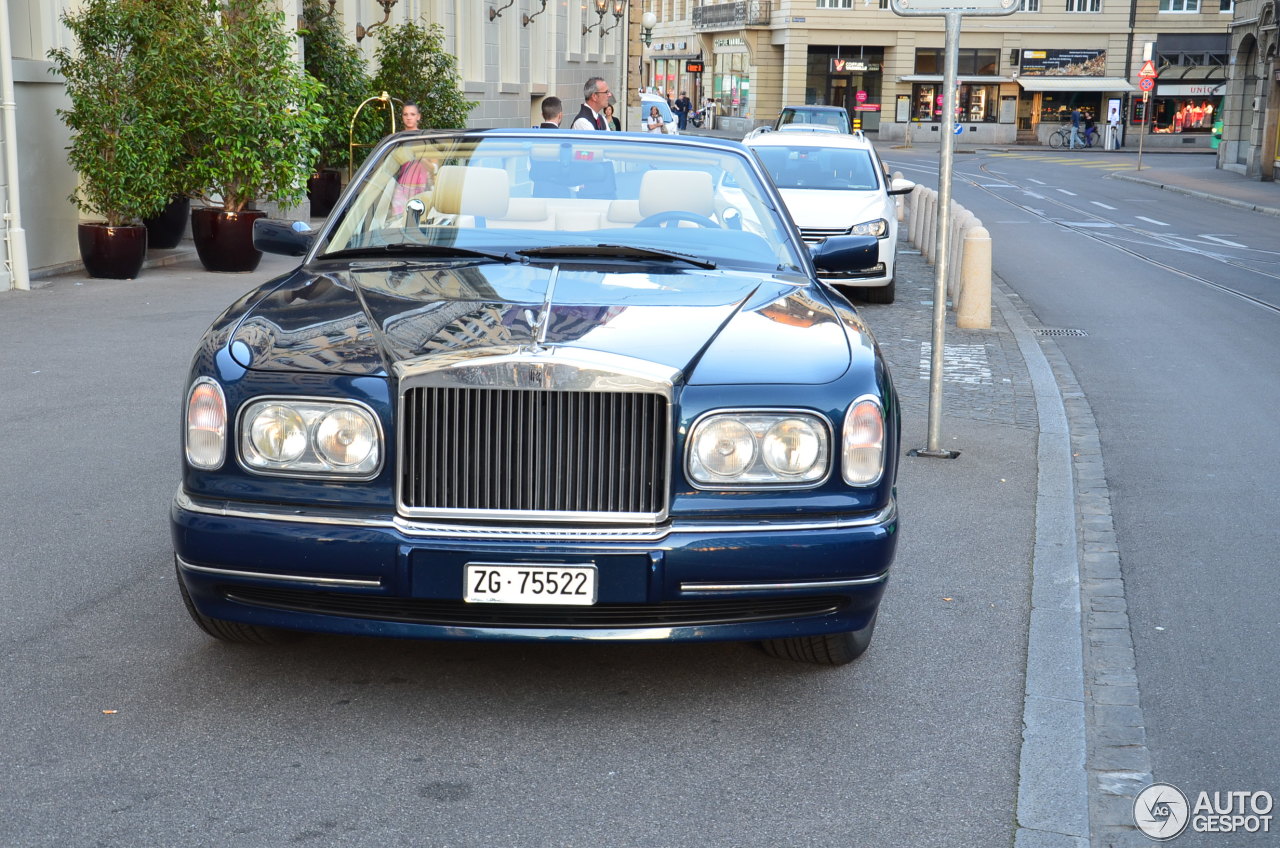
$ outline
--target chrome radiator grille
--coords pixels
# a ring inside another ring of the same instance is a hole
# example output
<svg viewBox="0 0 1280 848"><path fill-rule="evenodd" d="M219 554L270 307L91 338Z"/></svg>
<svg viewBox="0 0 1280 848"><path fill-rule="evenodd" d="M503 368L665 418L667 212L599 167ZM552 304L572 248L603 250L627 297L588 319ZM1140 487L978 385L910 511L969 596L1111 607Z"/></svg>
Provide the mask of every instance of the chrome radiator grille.
<svg viewBox="0 0 1280 848"><path fill-rule="evenodd" d="M404 395L400 439L400 507L409 514L463 517L472 514L516 518L555 514L565 517L624 515L631 518L655 517L665 513L668 485L669 410L665 396L643 392L427 387L409 388Z"/></svg>
<svg viewBox="0 0 1280 848"><path fill-rule="evenodd" d="M839 228L830 228L800 227L801 238L807 243L816 243L821 241L826 238L835 236L848 235L853 227Z"/></svg>

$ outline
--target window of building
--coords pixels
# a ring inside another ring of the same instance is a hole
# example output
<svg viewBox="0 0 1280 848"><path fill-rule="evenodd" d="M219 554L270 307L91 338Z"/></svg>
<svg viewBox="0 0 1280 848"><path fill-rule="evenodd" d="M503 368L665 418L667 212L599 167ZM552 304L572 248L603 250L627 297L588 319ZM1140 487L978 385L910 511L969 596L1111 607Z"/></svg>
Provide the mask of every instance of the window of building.
<svg viewBox="0 0 1280 848"><path fill-rule="evenodd" d="M1040 5L1039 0L1021 0L1019 10L1023 12L1040 12Z"/></svg>
<svg viewBox="0 0 1280 848"><path fill-rule="evenodd" d="M1066 0L1066 11L1070 13L1072 12L1087 13L1101 13L1101 0Z"/></svg>
<svg viewBox="0 0 1280 848"><path fill-rule="evenodd" d="M999 49L973 48L959 48L957 75L994 75L998 74L999 56ZM945 51L941 48L917 48L916 53L915 74L943 74Z"/></svg>
<svg viewBox="0 0 1280 848"><path fill-rule="evenodd" d="M1234 4L1233 0L1219 0L1219 12L1226 14L1233 14L1234 10Z"/></svg>
<svg viewBox="0 0 1280 848"><path fill-rule="evenodd" d="M1160 12L1183 13L1195 13L1199 12L1199 0L1160 0L1159 8Z"/></svg>
<svg viewBox="0 0 1280 848"><path fill-rule="evenodd" d="M816 4L817 8L846 9L852 8L853 0L816 0Z"/></svg>

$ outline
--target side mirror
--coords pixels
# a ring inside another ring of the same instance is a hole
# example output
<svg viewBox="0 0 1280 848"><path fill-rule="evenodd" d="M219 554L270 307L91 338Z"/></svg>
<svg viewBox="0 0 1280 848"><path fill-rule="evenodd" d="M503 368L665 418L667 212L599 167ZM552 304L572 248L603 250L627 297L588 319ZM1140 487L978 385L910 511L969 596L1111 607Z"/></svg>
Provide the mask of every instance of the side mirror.
<svg viewBox="0 0 1280 848"><path fill-rule="evenodd" d="M315 233L307 223L300 221L290 221L263 218L255 221L253 227L253 246L263 252L289 256L303 256L309 251L314 241Z"/></svg>
<svg viewBox="0 0 1280 848"><path fill-rule="evenodd" d="M908 194L915 188L916 184L912 181L904 179L892 179L888 192L889 195L903 195Z"/></svg>
<svg viewBox="0 0 1280 848"><path fill-rule="evenodd" d="M874 236L833 236L810 246L811 255L816 268L821 273L832 275L846 274L871 270L879 261L879 253L878 238Z"/></svg>

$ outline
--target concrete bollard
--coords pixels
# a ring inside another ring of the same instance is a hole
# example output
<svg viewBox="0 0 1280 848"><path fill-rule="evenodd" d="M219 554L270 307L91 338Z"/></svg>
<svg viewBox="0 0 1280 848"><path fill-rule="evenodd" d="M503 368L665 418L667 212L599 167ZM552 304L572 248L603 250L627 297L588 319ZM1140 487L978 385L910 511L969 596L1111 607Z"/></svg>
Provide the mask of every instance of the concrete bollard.
<svg viewBox="0 0 1280 848"><path fill-rule="evenodd" d="M963 254L964 236L966 231L975 219L974 215L968 210L960 206L955 213L954 224L952 235L948 287L948 294L954 309L958 293L961 276L960 268Z"/></svg>
<svg viewBox="0 0 1280 848"><path fill-rule="evenodd" d="M956 308L956 325L961 328L987 329L991 327L992 246L989 232L980 223L976 226L972 226L966 231L963 255L963 265L958 302Z"/></svg>
<svg viewBox="0 0 1280 848"><path fill-rule="evenodd" d="M930 189L927 196L923 237L922 242L922 253L929 264L933 264L936 245L938 195L935 190Z"/></svg>
<svg viewBox="0 0 1280 848"><path fill-rule="evenodd" d="M903 222L905 215L905 195L896 195L894 199L896 211L896 217L898 222ZM899 180L904 178L902 172L897 171L892 174L891 180Z"/></svg>
<svg viewBox="0 0 1280 848"><path fill-rule="evenodd" d="M921 186L917 185L910 195L910 215L908 221L908 237L911 244L918 249L920 245L921 215L923 202L923 196L925 189Z"/></svg>

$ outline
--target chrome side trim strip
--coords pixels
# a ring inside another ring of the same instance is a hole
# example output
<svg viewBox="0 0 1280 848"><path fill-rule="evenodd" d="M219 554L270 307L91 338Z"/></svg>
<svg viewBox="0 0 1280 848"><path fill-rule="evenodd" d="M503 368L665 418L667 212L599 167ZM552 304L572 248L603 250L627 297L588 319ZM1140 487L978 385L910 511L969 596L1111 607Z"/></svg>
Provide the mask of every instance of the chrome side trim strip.
<svg viewBox="0 0 1280 848"><path fill-rule="evenodd" d="M767 583L731 583L723 584L701 583L682 583L680 587L682 592L692 594L726 592L807 590L835 589L871 585L885 581L889 573L885 572L872 577L837 580L799 581Z"/></svg>
<svg viewBox="0 0 1280 848"><path fill-rule="evenodd" d="M490 525L451 525L409 521L397 516L360 518L319 510L304 512L294 509L245 508L196 502L182 489L175 496L174 505L184 511L224 517L309 524L394 530L406 536L458 539L565 540L636 542L658 542L673 534L762 533L851 529L889 523L897 519L896 499L877 512L852 518L744 523L684 523L652 528L532 527L510 527Z"/></svg>
<svg viewBox="0 0 1280 848"><path fill-rule="evenodd" d="M257 579L328 586L371 588L379 588L382 584L381 579L368 580L318 577L297 575L273 574L198 566L176 558L181 569L220 576Z"/></svg>

